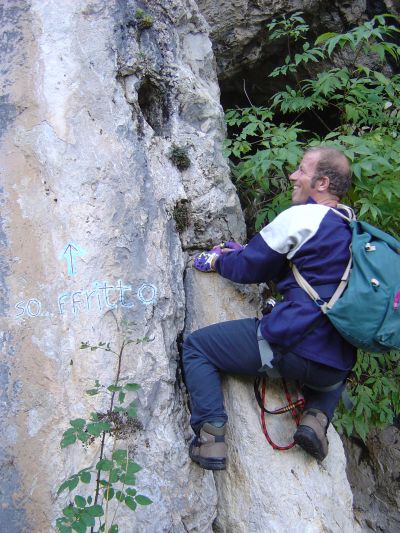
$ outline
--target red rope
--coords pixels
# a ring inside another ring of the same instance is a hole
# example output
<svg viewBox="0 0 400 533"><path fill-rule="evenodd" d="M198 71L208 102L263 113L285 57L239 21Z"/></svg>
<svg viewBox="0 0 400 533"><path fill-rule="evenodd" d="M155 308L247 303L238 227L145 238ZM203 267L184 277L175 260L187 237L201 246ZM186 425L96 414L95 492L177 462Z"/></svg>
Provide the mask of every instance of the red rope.
<svg viewBox="0 0 400 533"><path fill-rule="evenodd" d="M296 444L293 442L285 446L281 446L273 442L268 433L265 420L265 412L269 412L271 414L281 414L290 411L295 422L296 426L298 426L300 421L300 415L298 409L302 409L304 406L304 398L300 398L294 403L292 399L287 386L286 381L282 379L283 386L288 404L273 411L269 411L265 408L266 386L266 380L264 377L262 381L261 404L262 404L261 411L261 419L263 432L268 442L274 450L284 451L290 449Z"/></svg>

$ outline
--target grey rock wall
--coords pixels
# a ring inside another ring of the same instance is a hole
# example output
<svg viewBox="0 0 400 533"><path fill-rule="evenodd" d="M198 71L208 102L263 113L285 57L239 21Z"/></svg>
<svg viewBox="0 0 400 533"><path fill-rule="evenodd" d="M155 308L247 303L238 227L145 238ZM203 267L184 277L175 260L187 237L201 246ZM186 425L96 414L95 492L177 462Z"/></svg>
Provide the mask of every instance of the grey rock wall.
<svg viewBox="0 0 400 533"><path fill-rule="evenodd" d="M152 506L120 512L120 532L249 531L294 531L299 522L309 531L354 531L350 490L345 476L343 451L335 433L331 432L331 457L325 466L318 466L297 450L284 456L273 454L263 440L251 394L251 384L229 379L226 384L232 454L227 474L202 471L188 460L187 448L190 437L186 396L178 373L178 342L183 334L207 322L257 313L257 293L239 292L217 277L193 277L188 259L193 250L230 238L243 241L245 229L238 201L221 151L224 129L213 53L207 25L193 0L111 1L8 0L1 5L2 42L1 153L1 362L0 524L7 533L55 531L54 520L68 500L68 495L56 496L57 488L66 477L97 462L99 447L94 443L60 450L59 441L70 420L106 408L106 399L84 395L96 379L109 385L116 373L116 358L109 352L78 350L82 341L109 342L117 350L121 345L129 322L133 338L149 337L152 341L126 347L121 375L142 385L138 395L138 423L119 442L144 469L136 476L139 489L155 501ZM169 157L174 145L186 149L191 164L186 170L178 170ZM140 6L154 19L151 27L140 31L135 11ZM264 479L273 479L275 490L260 491ZM212 313L200 305L212 301ZM112 449L111 439L106 440L106 450ZM188 264L186 288L182 281Z"/></svg>
<svg viewBox="0 0 400 533"><path fill-rule="evenodd" d="M347 457L347 473L354 495L354 511L365 531L376 531L388 533L394 533L400 530L400 429L394 425L380 430L373 430L364 443L358 440L345 438L343 440Z"/></svg>

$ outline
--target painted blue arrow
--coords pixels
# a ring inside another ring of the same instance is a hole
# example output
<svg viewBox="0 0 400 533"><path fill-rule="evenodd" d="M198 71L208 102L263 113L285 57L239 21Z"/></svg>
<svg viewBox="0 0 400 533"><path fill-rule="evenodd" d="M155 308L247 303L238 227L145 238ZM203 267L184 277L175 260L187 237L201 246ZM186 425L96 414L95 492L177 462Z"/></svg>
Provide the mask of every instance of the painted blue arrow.
<svg viewBox="0 0 400 533"><path fill-rule="evenodd" d="M76 264L76 257L82 257L87 253L77 245L71 242L69 242L64 249L60 255L61 260L65 259L67 261L68 273L70 275L74 275L77 273Z"/></svg>

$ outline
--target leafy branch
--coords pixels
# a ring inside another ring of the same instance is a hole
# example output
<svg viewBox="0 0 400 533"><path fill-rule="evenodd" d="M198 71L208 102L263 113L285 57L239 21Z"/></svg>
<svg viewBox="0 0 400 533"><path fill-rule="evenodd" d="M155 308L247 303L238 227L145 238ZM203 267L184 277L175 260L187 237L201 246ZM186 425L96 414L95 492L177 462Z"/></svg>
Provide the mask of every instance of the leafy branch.
<svg viewBox="0 0 400 533"><path fill-rule="evenodd" d="M56 526L60 533L84 533L90 528L91 533L99 532L118 533L118 525L114 522L121 502L134 512L138 505L148 505L153 502L148 497L137 493L135 475L141 470L140 466L130 458L127 449L116 449L117 440L123 438L128 432L142 427L136 419L136 402L127 398L141 387L121 376L122 361L125 349L129 344L146 342L150 339L145 338L137 340L124 339L118 351L113 350L109 343L100 342L95 345L85 342L81 343L80 349L88 349L93 352L99 349L114 354L117 359L117 367L115 377L111 385L103 385L96 379L93 388L86 390L86 394L93 396L100 394L109 395L109 407L106 412L92 412L89 419L77 418L70 421L70 427L62 434L61 449L76 443L91 445L96 438L100 438L100 450L98 460L94 468L87 467L72 475L61 484L57 492L57 496L67 490L71 493L80 485L86 486L85 495L88 491L88 487L92 484L94 495L84 496L77 493L63 510L63 516L56 518ZM109 502L115 498L116 503L111 523L108 525L109 509ZM106 455L105 448L107 436L113 439L111 456Z"/></svg>

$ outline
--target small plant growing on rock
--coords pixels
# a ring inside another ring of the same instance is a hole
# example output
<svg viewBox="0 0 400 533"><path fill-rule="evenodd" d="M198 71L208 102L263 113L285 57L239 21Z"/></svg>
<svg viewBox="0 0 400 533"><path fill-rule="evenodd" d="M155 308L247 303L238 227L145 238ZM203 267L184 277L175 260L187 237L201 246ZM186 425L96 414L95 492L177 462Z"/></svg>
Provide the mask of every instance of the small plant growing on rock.
<svg viewBox="0 0 400 533"><path fill-rule="evenodd" d="M169 153L168 157L177 168L182 171L188 169L191 163L190 159L188 155L188 147L182 147L175 145L173 145Z"/></svg>
<svg viewBox="0 0 400 533"><path fill-rule="evenodd" d="M100 342L96 345L92 345L88 342L82 342L79 349L88 349L92 352L98 349L113 353L117 358L117 369L114 381L111 385L106 386L95 380L94 387L85 391L90 397L104 392L110 396L109 406L106 412L92 412L88 421L80 417L70 421L70 427L62 434L61 449L76 443L91 445L96 439L100 440L99 456L95 467L87 467L73 474L59 486L57 496L66 490L72 493L79 485L84 495L75 493L73 498L63 510L63 516L56 519L56 527L60 533L85 533L88 529L93 532L118 533L118 525L114 522L121 503L134 511L138 505L148 505L153 503L148 497L137 493L135 474L142 468L129 457L128 449L117 448L116 443L134 430L143 428L136 418L136 406L134 400L127 400L131 394L140 388L139 384L128 382L120 376L124 350L128 344L146 342L147 338L137 340L124 339L119 351L114 351L108 343ZM89 489L92 484L93 494L88 496ZM105 448L110 449L112 444L111 452L107 453Z"/></svg>
<svg viewBox="0 0 400 533"><path fill-rule="evenodd" d="M176 204L173 211L173 217L175 221L177 232L181 233L188 227L190 222L190 218L188 202L186 199L180 199Z"/></svg>
<svg viewBox="0 0 400 533"><path fill-rule="evenodd" d="M142 9L138 8L135 13L135 18L136 16L137 23L139 30L143 30L148 29L153 26L153 17L147 13Z"/></svg>

